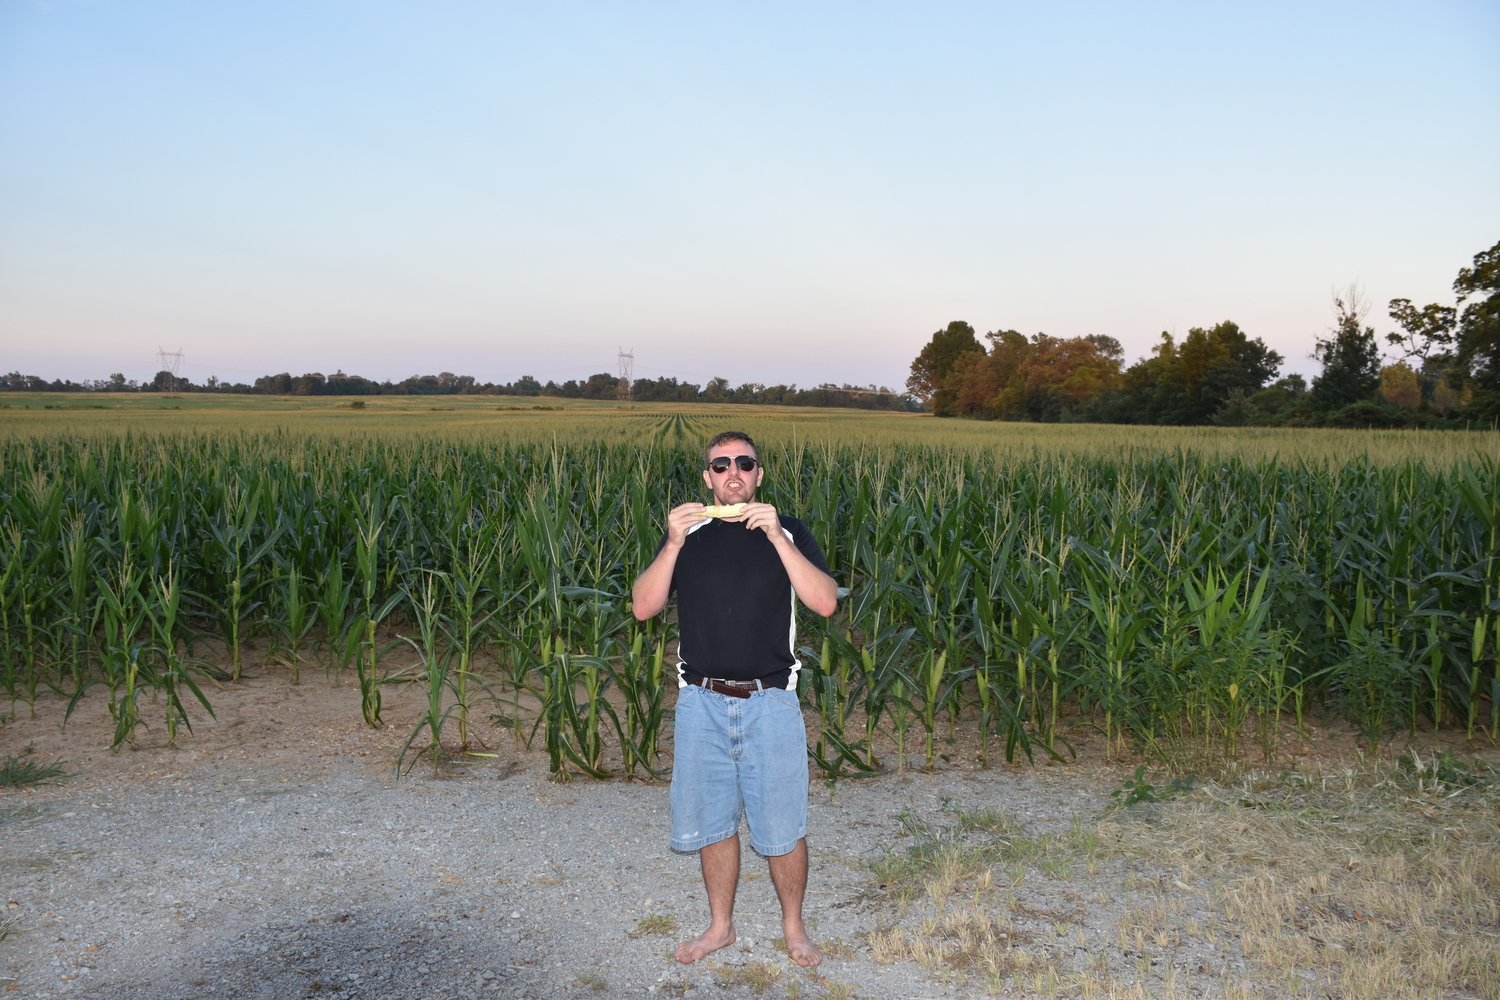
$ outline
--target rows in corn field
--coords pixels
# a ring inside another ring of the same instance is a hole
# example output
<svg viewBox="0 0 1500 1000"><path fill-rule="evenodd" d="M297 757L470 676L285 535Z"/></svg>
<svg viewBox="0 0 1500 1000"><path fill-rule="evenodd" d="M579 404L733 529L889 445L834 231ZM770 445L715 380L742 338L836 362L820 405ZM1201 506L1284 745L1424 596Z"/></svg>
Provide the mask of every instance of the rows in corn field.
<svg viewBox="0 0 1500 1000"><path fill-rule="evenodd" d="M982 759L1067 755L1077 726L1096 727L1110 743L1171 753L1191 745L1237 755L1246 739L1271 757L1284 726L1320 712L1344 715L1372 742L1404 727L1454 727L1470 739L1500 737L1500 490L1494 462L1306 465L1177 454L1126 459L980 456L932 447L820 445L775 448L765 498L808 520L846 597L832 619L803 616L801 694L820 722L810 754L827 775L852 776L934 763L940 737L961 720L978 723ZM392 684L422 684L427 707L402 756L408 762L468 746L476 714L509 720L518 740L539 741L559 774L657 774L675 643L670 615L636 624L627 605L631 581L653 556L667 509L702 494L699 459L677 421L661 420L658 440L644 445L355 441L275 435L14 440L0 448L0 680L13 709L42 697L108 699L118 745L149 723L171 738L213 707L202 679L238 677L252 636L292 669L353 675L365 723L382 725L382 692Z"/></svg>

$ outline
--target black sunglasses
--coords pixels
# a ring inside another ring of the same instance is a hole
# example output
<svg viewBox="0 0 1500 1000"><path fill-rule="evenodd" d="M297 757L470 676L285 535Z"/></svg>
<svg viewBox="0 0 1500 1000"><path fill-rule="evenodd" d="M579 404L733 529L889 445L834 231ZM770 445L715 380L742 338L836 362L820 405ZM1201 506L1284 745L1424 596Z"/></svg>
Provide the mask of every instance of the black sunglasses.
<svg viewBox="0 0 1500 1000"><path fill-rule="evenodd" d="M742 472L749 473L757 468L758 462L756 458L746 455L739 455L732 458L728 456L721 456L711 459L707 465L708 469L717 474L722 474L728 471L732 462Z"/></svg>

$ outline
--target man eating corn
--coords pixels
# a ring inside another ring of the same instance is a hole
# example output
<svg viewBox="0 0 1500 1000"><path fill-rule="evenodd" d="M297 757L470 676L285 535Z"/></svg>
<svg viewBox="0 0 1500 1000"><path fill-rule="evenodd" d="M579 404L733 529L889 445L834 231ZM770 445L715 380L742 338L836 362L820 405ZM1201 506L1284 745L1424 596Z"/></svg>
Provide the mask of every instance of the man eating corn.
<svg viewBox="0 0 1500 1000"><path fill-rule="evenodd" d="M670 793L673 850L699 853L712 918L706 931L675 949L678 962L693 962L737 940L732 915L741 857L739 826L743 815L754 851L766 858L781 906L783 935L788 954L800 966L816 966L823 956L808 936L801 913L809 866L806 842L808 779L806 735L797 694L796 599L826 618L836 609L837 587L806 524L753 499L765 473L753 440L741 431L726 431L708 442L703 477L716 503L685 503L671 510L657 556L634 584L633 613L641 621L661 612L674 591L678 598L679 650L674 767Z"/></svg>

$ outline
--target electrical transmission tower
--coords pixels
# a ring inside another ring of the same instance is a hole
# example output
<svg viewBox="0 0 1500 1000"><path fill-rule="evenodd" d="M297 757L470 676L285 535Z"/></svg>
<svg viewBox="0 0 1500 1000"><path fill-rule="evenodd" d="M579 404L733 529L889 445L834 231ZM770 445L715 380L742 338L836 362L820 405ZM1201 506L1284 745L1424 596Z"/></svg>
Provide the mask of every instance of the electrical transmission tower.
<svg viewBox="0 0 1500 1000"><path fill-rule="evenodd" d="M630 403L633 399L633 348L629 353L620 347L617 358L620 378L617 389L617 400L622 403Z"/></svg>
<svg viewBox="0 0 1500 1000"><path fill-rule="evenodd" d="M159 363L159 370L168 374L167 383L163 388L168 393L173 393L177 391L178 372L183 358L183 352L180 348L177 352L168 352L159 347L158 353Z"/></svg>

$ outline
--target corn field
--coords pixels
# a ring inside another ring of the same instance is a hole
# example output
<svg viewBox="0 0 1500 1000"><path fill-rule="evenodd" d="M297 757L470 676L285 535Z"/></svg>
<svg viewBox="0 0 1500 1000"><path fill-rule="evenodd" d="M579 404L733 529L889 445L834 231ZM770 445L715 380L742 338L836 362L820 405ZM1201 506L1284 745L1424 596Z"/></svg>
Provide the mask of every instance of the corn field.
<svg viewBox="0 0 1500 1000"><path fill-rule="evenodd" d="M773 448L763 498L810 523L844 596L832 619L803 614L801 696L818 721L810 755L827 777L856 776L930 764L959 720L978 724L983 760L1068 754L1079 726L1096 728L1113 747L1169 749L1190 740L1235 754L1250 740L1270 758L1282 731L1314 713L1344 716L1372 743L1404 728L1453 728L1473 739L1500 737L1500 483L1490 458L1435 469L1423 463L1326 465L1175 454L1126 458L979 455L926 446L817 444ZM245 646L259 639L295 676L314 670L355 681L365 723L382 726L382 693L395 684L421 685L426 707L402 758L467 750L476 718L503 720L520 740L541 742L557 775L661 774L676 641L670 615L636 624L627 605L632 581L654 554L669 507L703 496L698 452L669 423L647 444L342 440L281 434L38 438L0 444L0 679L13 711L42 697L107 699L119 746L148 726L172 739L213 708L205 678L229 682L246 670Z"/></svg>

